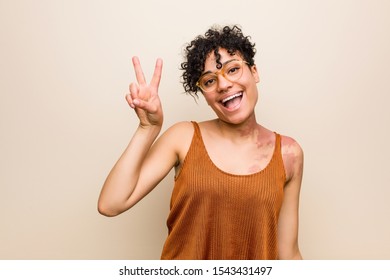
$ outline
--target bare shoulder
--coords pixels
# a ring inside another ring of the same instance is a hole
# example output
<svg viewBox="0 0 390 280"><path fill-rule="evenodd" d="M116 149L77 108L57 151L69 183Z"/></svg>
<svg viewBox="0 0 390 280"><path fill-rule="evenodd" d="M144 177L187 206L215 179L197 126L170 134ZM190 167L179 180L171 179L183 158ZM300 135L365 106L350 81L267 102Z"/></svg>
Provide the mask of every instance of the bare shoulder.
<svg viewBox="0 0 390 280"><path fill-rule="evenodd" d="M161 136L163 142L172 147L175 151L178 157L179 163L183 160L191 144L194 132L194 125L190 122L184 121L176 123L168 128Z"/></svg>
<svg viewBox="0 0 390 280"><path fill-rule="evenodd" d="M302 147L299 144L294 138L288 136L282 135L281 138L281 147L282 155L286 172L287 180L288 181L295 177L302 177L303 167L304 155Z"/></svg>
<svg viewBox="0 0 390 280"><path fill-rule="evenodd" d="M167 135L164 137L192 137L194 129L194 127L192 123L187 121L183 121L174 124L167 129L164 133L163 135ZM178 138L175 139L178 140Z"/></svg>
<svg viewBox="0 0 390 280"><path fill-rule="evenodd" d="M303 150L298 142L293 138L289 136L283 135L281 135L281 141L282 149L282 153L293 153L298 156L303 156Z"/></svg>

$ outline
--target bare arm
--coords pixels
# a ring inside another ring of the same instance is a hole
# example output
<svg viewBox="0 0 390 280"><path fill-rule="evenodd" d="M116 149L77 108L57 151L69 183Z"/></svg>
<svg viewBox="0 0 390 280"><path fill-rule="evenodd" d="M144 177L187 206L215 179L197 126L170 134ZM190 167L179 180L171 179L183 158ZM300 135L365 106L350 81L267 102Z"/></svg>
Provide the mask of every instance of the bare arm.
<svg viewBox="0 0 390 280"><path fill-rule="evenodd" d="M287 182L284 188L284 199L279 217L278 232L279 254L279 259L302 259L298 243L299 208L299 198L303 172L303 152L300 146L292 138L287 138L283 147L283 158L284 160L287 178Z"/></svg>
<svg viewBox="0 0 390 280"><path fill-rule="evenodd" d="M102 214L108 216L115 216L127 210L133 206L155 187L166 175L178 159L172 145L163 137L153 145L157 137L160 132L163 121L163 114L161 104L158 95L158 88L161 76L162 68L162 60L157 60L153 77L149 85L147 84L138 59L134 56L133 63L138 83L134 83L130 84L130 94L126 96L126 100L135 111L140 121L139 125L129 144L110 172L102 188L98 203L98 211ZM167 145L162 149L163 145Z"/></svg>

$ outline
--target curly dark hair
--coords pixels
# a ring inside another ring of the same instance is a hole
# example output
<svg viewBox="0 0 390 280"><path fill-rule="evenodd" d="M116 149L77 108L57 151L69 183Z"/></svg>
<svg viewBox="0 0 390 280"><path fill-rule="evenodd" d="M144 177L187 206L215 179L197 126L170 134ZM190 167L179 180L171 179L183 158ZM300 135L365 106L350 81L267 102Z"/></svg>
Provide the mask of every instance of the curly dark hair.
<svg viewBox="0 0 390 280"><path fill-rule="evenodd" d="M250 66L254 66L254 56L256 52L255 44L250 42L250 37L243 35L241 28L236 25L232 26L226 26L222 28L218 27L213 27L206 31L205 36L199 35L185 47L184 54L186 61L181 64L181 69L185 71L182 75L184 91L194 97L198 97L197 92L201 91L196 84L204 69L206 59L211 52L214 52L216 59L218 69L222 67L220 60L221 55L218 52L220 48L226 49L232 56L236 51L243 56L243 58Z"/></svg>

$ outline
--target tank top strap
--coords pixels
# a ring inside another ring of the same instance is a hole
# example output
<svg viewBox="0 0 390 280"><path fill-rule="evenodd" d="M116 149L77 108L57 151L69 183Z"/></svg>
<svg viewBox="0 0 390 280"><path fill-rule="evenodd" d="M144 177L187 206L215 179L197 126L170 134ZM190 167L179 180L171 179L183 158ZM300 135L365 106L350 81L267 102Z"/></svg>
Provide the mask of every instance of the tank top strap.
<svg viewBox="0 0 390 280"><path fill-rule="evenodd" d="M283 161L282 158L281 137L281 135L276 132L274 132L275 136L275 144L273 157L274 157L279 160Z"/></svg>
<svg viewBox="0 0 390 280"><path fill-rule="evenodd" d="M275 132L274 131L275 135L275 154L281 154L281 135Z"/></svg>
<svg viewBox="0 0 390 280"><path fill-rule="evenodd" d="M283 159L282 152L282 136L279 134L275 132L274 132L276 137L275 140L275 148L273 157L275 157L275 162L278 167L278 168L280 171L284 176L285 179L286 177L286 172Z"/></svg>
<svg viewBox="0 0 390 280"><path fill-rule="evenodd" d="M193 123L194 129L194 135L198 137L200 136L200 129L199 124L195 121L191 121L192 125Z"/></svg>
<svg viewBox="0 0 390 280"><path fill-rule="evenodd" d="M201 135L201 133L199 125L196 121L191 121L191 122L193 126L194 130L192 138L191 143L184 159L181 167L177 172L175 176L175 181L189 168L188 165L190 165L191 167L192 162L198 158L204 156L202 157L207 158L207 152L205 149Z"/></svg>

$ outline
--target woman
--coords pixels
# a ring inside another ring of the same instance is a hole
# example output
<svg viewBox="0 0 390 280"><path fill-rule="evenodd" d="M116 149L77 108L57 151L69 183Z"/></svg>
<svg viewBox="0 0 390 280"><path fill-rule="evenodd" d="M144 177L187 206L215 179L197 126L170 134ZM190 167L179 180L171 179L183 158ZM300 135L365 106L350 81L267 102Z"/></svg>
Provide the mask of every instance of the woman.
<svg viewBox="0 0 390 280"><path fill-rule="evenodd" d="M303 153L298 143L290 137L280 135L260 125L256 120L255 108L258 98L257 84L260 79L254 60L255 47L237 26L220 28L209 29L204 36L198 36L186 48L186 61L182 64L184 87L189 94L196 95L200 91L209 105L216 114L216 119L200 122L182 122L175 124L158 137L163 123L163 114L158 92L162 68L162 59L157 60L154 73L150 84L146 83L138 58L134 56L133 61L137 83L131 83L126 99L130 107L134 109L140 121L139 125L128 146L109 174L102 189L98 205L99 213L108 216L115 216L131 208L154 188L175 167L175 184L172 194L170 214L167 222L169 233L161 255L161 259L301 259L298 243L298 217L299 197L303 168Z"/></svg>

